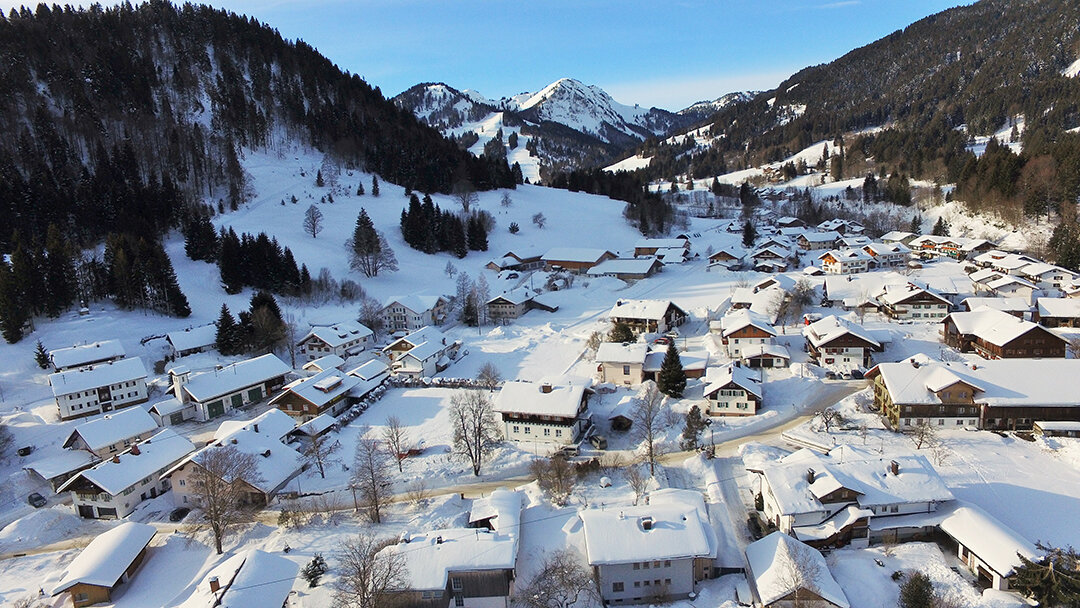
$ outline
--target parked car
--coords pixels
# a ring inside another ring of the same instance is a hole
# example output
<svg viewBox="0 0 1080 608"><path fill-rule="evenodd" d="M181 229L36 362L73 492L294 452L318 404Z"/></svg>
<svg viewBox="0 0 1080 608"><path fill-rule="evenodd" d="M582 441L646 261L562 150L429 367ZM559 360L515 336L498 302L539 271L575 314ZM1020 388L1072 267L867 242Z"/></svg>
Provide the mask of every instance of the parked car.
<svg viewBox="0 0 1080 608"><path fill-rule="evenodd" d="M30 445L22 447L17 450L17 455L21 457L29 456L34 450L34 446Z"/></svg>
<svg viewBox="0 0 1080 608"><path fill-rule="evenodd" d="M661 336L653 340L653 345L669 345L672 343L670 338L665 336Z"/></svg>
<svg viewBox="0 0 1080 608"><path fill-rule="evenodd" d="M566 458L570 458L578 456L580 452L578 446L574 445L566 445L568 446L563 446L557 450L555 455L560 455Z"/></svg>
<svg viewBox="0 0 1080 608"><path fill-rule="evenodd" d="M171 512L169 516L170 522L178 522L182 520L187 516L191 509L187 507L178 507Z"/></svg>
<svg viewBox="0 0 1080 608"><path fill-rule="evenodd" d="M35 508L39 508L45 506L47 502L46 498L39 493L35 492L29 495L27 499L28 503Z"/></svg>
<svg viewBox="0 0 1080 608"><path fill-rule="evenodd" d="M589 442L596 450L603 450L607 449L607 441L605 437L601 435L593 435L589 438Z"/></svg>

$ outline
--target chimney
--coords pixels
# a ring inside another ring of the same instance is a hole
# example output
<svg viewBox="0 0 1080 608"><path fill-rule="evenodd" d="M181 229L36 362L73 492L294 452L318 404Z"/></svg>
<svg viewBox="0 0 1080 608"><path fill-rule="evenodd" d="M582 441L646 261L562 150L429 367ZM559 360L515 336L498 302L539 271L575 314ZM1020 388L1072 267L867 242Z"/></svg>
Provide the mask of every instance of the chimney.
<svg viewBox="0 0 1080 608"><path fill-rule="evenodd" d="M541 392L547 394L552 392L552 388L551 384L547 383L545 383L541 385Z"/></svg>
<svg viewBox="0 0 1080 608"><path fill-rule="evenodd" d="M808 483L814 483L816 474L813 468L808 468L807 470L806 479Z"/></svg>
<svg viewBox="0 0 1080 608"><path fill-rule="evenodd" d="M118 464L120 463L120 459L119 455L114 455L112 458L112 462Z"/></svg>
<svg viewBox="0 0 1080 608"><path fill-rule="evenodd" d="M918 361L913 358L910 361L913 368L918 369L920 365Z"/></svg>
<svg viewBox="0 0 1080 608"><path fill-rule="evenodd" d="M131 455L137 456L141 454L138 445L133 445L130 451Z"/></svg>
<svg viewBox="0 0 1080 608"><path fill-rule="evenodd" d="M259 430L258 423L254 423L253 426L253 431L257 433L259 432Z"/></svg>
<svg viewBox="0 0 1080 608"><path fill-rule="evenodd" d="M209 585L211 593L216 593L220 588L219 578L216 576L214 576L209 578Z"/></svg>
<svg viewBox="0 0 1080 608"><path fill-rule="evenodd" d="M236 438L232 438L231 441L232 444L237 444L238 442Z"/></svg>
<svg viewBox="0 0 1080 608"><path fill-rule="evenodd" d="M894 475L899 475L899 463L895 460L891 460L889 466L889 471Z"/></svg>
<svg viewBox="0 0 1080 608"><path fill-rule="evenodd" d="M640 524L643 531L650 531L653 527L653 518L650 516L640 517Z"/></svg>
<svg viewBox="0 0 1080 608"><path fill-rule="evenodd" d="M443 542L443 538L441 535L436 537L436 544L440 546Z"/></svg>

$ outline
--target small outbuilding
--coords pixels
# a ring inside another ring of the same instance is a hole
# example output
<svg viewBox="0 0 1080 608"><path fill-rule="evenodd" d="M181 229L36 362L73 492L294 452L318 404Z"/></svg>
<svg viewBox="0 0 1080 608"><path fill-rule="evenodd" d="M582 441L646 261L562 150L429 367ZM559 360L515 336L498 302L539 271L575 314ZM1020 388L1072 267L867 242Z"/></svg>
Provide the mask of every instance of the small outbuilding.
<svg viewBox="0 0 1080 608"><path fill-rule="evenodd" d="M147 524L132 522L125 522L98 536L71 562L61 575L60 581L53 589L51 595L56 596L65 592L69 593L74 607L79 608L97 603L110 601L112 592L121 584L130 580L145 558L148 545L156 533L156 527Z"/></svg>

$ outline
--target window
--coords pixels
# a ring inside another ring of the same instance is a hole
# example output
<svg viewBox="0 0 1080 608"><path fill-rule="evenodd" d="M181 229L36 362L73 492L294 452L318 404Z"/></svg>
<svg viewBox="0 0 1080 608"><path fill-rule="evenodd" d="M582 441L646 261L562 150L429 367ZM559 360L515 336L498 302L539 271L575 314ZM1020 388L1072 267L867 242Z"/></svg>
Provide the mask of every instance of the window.
<svg viewBox="0 0 1080 608"><path fill-rule="evenodd" d="M84 602L88 601L89 597L87 592L81 592L73 595L73 600L75 603Z"/></svg>
<svg viewBox="0 0 1080 608"><path fill-rule="evenodd" d="M531 427L526 426L524 429L524 434L531 434Z"/></svg>
<svg viewBox="0 0 1080 608"><path fill-rule="evenodd" d="M180 479L179 480L179 485L182 487L186 485L186 480L182 478Z"/></svg>
<svg viewBox="0 0 1080 608"><path fill-rule="evenodd" d="M659 561L654 561L653 564L653 568L660 568L661 564L661 562Z"/></svg>
<svg viewBox="0 0 1080 608"><path fill-rule="evenodd" d="M664 563L664 567L671 567L671 560L665 560ZM670 580L669 581L670 583Z"/></svg>
<svg viewBox="0 0 1080 608"><path fill-rule="evenodd" d="M518 433L520 432L520 428L519 425L513 425L512 428L512 432L514 433Z"/></svg>
<svg viewBox="0 0 1080 608"><path fill-rule="evenodd" d="M892 505L891 508L891 512L893 513L897 513L899 508L898 505Z"/></svg>
<svg viewBox="0 0 1080 608"><path fill-rule="evenodd" d="M630 366L628 365L624 365L623 368L623 375L630 375Z"/></svg>
<svg viewBox="0 0 1080 608"><path fill-rule="evenodd" d="M636 588L640 588L641 586L641 582L639 581L635 581L632 585Z"/></svg>
<svg viewBox="0 0 1080 608"><path fill-rule="evenodd" d="M640 568L640 564L636 562L634 563L633 564L633 570L639 570Z"/></svg>
<svg viewBox="0 0 1080 608"><path fill-rule="evenodd" d="M452 589L455 591L461 591L463 588L462 581L460 577L453 577L452 580Z"/></svg>
<svg viewBox="0 0 1080 608"><path fill-rule="evenodd" d="M551 429L547 428L543 429L543 435L546 436L550 436L551 434Z"/></svg>
<svg viewBox="0 0 1080 608"><path fill-rule="evenodd" d="M618 582L613 582L612 585L612 592L623 592L624 590L624 583L620 581Z"/></svg>
<svg viewBox="0 0 1080 608"><path fill-rule="evenodd" d="M671 584L671 579L669 578L665 578L664 580L664 584L668 586L672 585Z"/></svg>
<svg viewBox="0 0 1080 608"><path fill-rule="evenodd" d="M564 432L560 429L556 429L555 436L557 437L561 437L563 433Z"/></svg>
<svg viewBox="0 0 1080 608"><path fill-rule="evenodd" d="M650 567L650 563L648 562L643 562L643 569L649 569Z"/></svg>

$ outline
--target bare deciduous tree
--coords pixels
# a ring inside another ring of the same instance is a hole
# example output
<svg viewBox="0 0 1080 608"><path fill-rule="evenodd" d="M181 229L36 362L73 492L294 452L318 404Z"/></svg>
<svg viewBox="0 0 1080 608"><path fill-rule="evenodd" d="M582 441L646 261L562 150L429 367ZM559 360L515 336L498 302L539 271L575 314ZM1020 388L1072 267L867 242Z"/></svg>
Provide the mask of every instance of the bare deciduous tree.
<svg viewBox="0 0 1080 608"><path fill-rule="evenodd" d="M470 211L472 206L478 202L478 197L472 184L465 179L456 183L453 187L453 198L461 205L463 213L467 215Z"/></svg>
<svg viewBox="0 0 1080 608"><path fill-rule="evenodd" d="M821 567L812 552L817 551L807 546L781 542L778 548L777 560L781 560L778 571L778 582L791 593L792 604L793 608L798 608L818 597L818 581L821 576Z"/></svg>
<svg viewBox="0 0 1080 608"><path fill-rule="evenodd" d="M422 505L427 499L429 494L427 484L424 478L421 477L414 480L408 485L407 491L409 499L411 502L418 506Z"/></svg>
<svg viewBox="0 0 1080 608"><path fill-rule="evenodd" d="M545 226L546 222L546 217L540 211L532 216L532 223L542 230Z"/></svg>
<svg viewBox="0 0 1080 608"><path fill-rule="evenodd" d="M637 402L631 414L632 423L637 437L641 442L645 460L648 464L650 476L655 475L655 465L662 452L660 441L663 430L663 397L654 381L645 381L638 395Z"/></svg>
<svg viewBox="0 0 1080 608"><path fill-rule="evenodd" d="M390 457L384 447L377 441L373 439L361 439L357 444L355 455L352 485L358 492L363 504L367 508L369 517L372 523L381 523L381 509L392 499L391 482L389 473Z"/></svg>
<svg viewBox="0 0 1080 608"><path fill-rule="evenodd" d="M403 469L403 460L408 457L409 443L408 432L401 421L397 416L389 416L386 421L386 425L383 430L383 436L387 444L389 450L397 463L399 474Z"/></svg>
<svg viewBox="0 0 1080 608"><path fill-rule="evenodd" d="M564 456L557 454L547 459L537 459L532 461L529 468L530 472L537 480L539 486L549 497L554 504L564 507L572 493L576 482L576 473L573 467Z"/></svg>
<svg viewBox="0 0 1080 608"><path fill-rule="evenodd" d="M467 458L471 464L475 476L479 476L482 465L485 459L500 439L499 426L490 400L484 392L475 390L468 390L456 394L452 397L449 413L454 432L453 441L455 451Z"/></svg>
<svg viewBox="0 0 1080 608"><path fill-rule="evenodd" d="M592 574L579 553L572 548L561 548L545 556L537 573L529 583L516 594L513 606L523 608L567 608L583 600L590 606L598 600L597 588Z"/></svg>
<svg viewBox="0 0 1080 608"><path fill-rule="evenodd" d="M502 375L497 366L490 362L486 362L480 369L477 376L478 382L483 386L491 390L497 387L502 380Z"/></svg>
<svg viewBox="0 0 1080 608"><path fill-rule="evenodd" d="M316 465L319 471L321 478L325 479L325 465L335 461L333 454L337 453L341 447L340 441L335 440L331 441L326 435L313 435L310 439L303 453L308 460Z"/></svg>
<svg viewBox="0 0 1080 608"><path fill-rule="evenodd" d="M360 308L357 320L362 324L372 330L373 333L377 335L383 330L384 324L384 320L382 314L382 304L373 298L369 297L364 297L360 303Z"/></svg>
<svg viewBox="0 0 1080 608"><path fill-rule="evenodd" d="M927 421L924 420L916 425L913 431L909 436L917 449L922 449L924 446L931 447L937 443L937 433L936 428Z"/></svg>
<svg viewBox="0 0 1080 608"><path fill-rule="evenodd" d="M370 531L362 530L357 536L343 541L339 544L337 552L337 578L334 585L333 608L386 608L403 604L395 602L392 596L388 597L387 593L404 587L409 583L405 557L398 552L381 550L391 545L393 541L377 539Z"/></svg>
<svg viewBox="0 0 1080 608"><path fill-rule="evenodd" d="M305 213L303 223L303 227L306 233L310 234L313 238L317 238L318 233L322 231L323 225L323 214L314 204L309 206Z"/></svg>
<svg viewBox="0 0 1080 608"><path fill-rule="evenodd" d="M216 553L222 554L222 540L229 529L234 525L251 519L255 509L251 502L251 493L258 492L253 485L263 481L258 469L258 463L254 454L242 452L231 445L218 443L203 450L188 466L194 466L193 472L187 483L194 488L193 493L197 503L205 515L205 524L214 533Z"/></svg>
<svg viewBox="0 0 1080 608"><path fill-rule="evenodd" d="M636 505L641 497L644 493L648 485L649 477L644 475L639 465L635 464L629 467L626 471L626 475L627 483L635 493L634 504Z"/></svg>
<svg viewBox="0 0 1080 608"><path fill-rule="evenodd" d="M819 413L821 423L826 433L831 432L832 427L840 425L844 422L844 418L840 411L835 408L827 408Z"/></svg>

